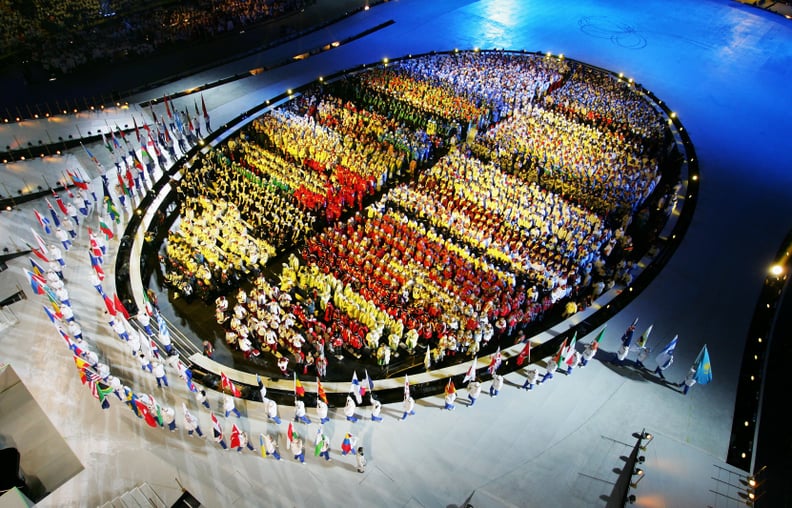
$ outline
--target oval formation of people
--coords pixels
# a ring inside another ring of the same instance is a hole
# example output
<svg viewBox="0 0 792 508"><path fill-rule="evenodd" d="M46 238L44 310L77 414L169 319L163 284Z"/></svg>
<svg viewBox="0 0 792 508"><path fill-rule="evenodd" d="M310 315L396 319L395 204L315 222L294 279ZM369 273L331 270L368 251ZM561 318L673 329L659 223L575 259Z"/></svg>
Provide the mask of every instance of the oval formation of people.
<svg viewBox="0 0 792 508"><path fill-rule="evenodd" d="M639 269L638 262L652 248L674 209L680 184L680 157L663 111L636 85L611 73L558 56L502 51L453 51L402 59L307 87L289 101L264 113L217 145L201 151L174 186L177 204L160 250L161 274L171 296L203 315L213 314L203 349L208 356L227 349L235 368L272 377L296 375L345 382L355 373L378 379L461 363L512 345L594 304L603 294L629 286Z"/></svg>

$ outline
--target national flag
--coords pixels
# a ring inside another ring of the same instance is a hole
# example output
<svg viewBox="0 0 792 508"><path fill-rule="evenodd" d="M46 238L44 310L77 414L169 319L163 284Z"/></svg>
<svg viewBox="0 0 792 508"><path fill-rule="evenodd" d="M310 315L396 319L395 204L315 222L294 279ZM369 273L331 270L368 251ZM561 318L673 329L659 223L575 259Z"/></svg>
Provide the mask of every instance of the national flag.
<svg viewBox="0 0 792 508"><path fill-rule="evenodd" d="M61 182L63 187L70 199L74 199L75 196L69 187L68 179L66 178L66 174L64 171L63 176L63 177L60 182L60 184ZM53 194L57 196L57 195L53 189Z"/></svg>
<svg viewBox="0 0 792 508"><path fill-rule="evenodd" d="M293 426L292 422L290 422L287 431L287 442L288 442L287 446L290 448L294 439L294 433Z"/></svg>
<svg viewBox="0 0 792 508"><path fill-rule="evenodd" d="M221 389L225 391L226 390L230 392L233 396L237 397L241 397L241 392L227 376L224 372L221 371Z"/></svg>
<svg viewBox="0 0 792 508"><path fill-rule="evenodd" d="M531 345L531 341L527 339L525 345L522 350L517 356L516 363L518 366L522 366L526 359L530 364Z"/></svg>
<svg viewBox="0 0 792 508"><path fill-rule="evenodd" d="M153 308L151 304L146 291L143 291L143 295L145 311L149 316L153 316Z"/></svg>
<svg viewBox="0 0 792 508"><path fill-rule="evenodd" d="M104 303L109 314L113 316L116 316L116 310L114 306L113 301L105 294L103 297Z"/></svg>
<svg viewBox="0 0 792 508"><path fill-rule="evenodd" d="M49 259L41 249L42 248L36 248L25 242L27 246L34 255L42 261L49 263Z"/></svg>
<svg viewBox="0 0 792 508"><path fill-rule="evenodd" d="M68 210L66 206L63 201L55 191L53 189L53 197L55 200L58 207L62 213L66 216L68 216Z"/></svg>
<svg viewBox="0 0 792 508"><path fill-rule="evenodd" d="M66 342L68 346L71 350L74 345L70 337L69 336L61 326L56 324L57 325L55 325L58 331L61 336ZM80 354L76 352L75 350L75 354Z"/></svg>
<svg viewBox="0 0 792 508"><path fill-rule="evenodd" d="M631 345L634 333L638 320L637 316L634 321L627 329L624 333L620 340L625 347L630 347Z"/></svg>
<svg viewBox="0 0 792 508"><path fill-rule="evenodd" d="M107 212L110 216L111 220L117 223L120 223L120 215L118 211L114 205L111 197L108 195L104 197Z"/></svg>
<svg viewBox="0 0 792 508"><path fill-rule="evenodd" d="M31 230L42 255L46 258L47 246L42 237L31 228ZM43 260L48 261L47 259L43 259L37 254L36 254L39 258ZM34 253L35 255L35 250Z"/></svg>
<svg viewBox="0 0 792 508"><path fill-rule="evenodd" d="M45 271L42 266L37 263L34 259L30 258L29 259L33 269L33 273L40 276L44 275Z"/></svg>
<svg viewBox="0 0 792 508"><path fill-rule="evenodd" d="M94 155L86 146L81 143L80 143L90 160L99 168L103 170L103 169L102 165Z"/></svg>
<svg viewBox="0 0 792 508"><path fill-rule="evenodd" d="M695 377L697 383L703 385L712 381L712 372L708 350L706 344L705 344L695 360L694 367L696 372Z"/></svg>
<svg viewBox="0 0 792 508"><path fill-rule="evenodd" d="M100 218L99 223L99 228L101 232L105 235L108 240L113 238L114 234L111 228Z"/></svg>
<svg viewBox="0 0 792 508"><path fill-rule="evenodd" d="M96 385L96 398L102 403L102 407L104 407L107 396L113 393L113 387L106 384L100 381L97 381L95 387Z"/></svg>
<svg viewBox="0 0 792 508"><path fill-rule="evenodd" d="M152 105L151 104L149 105L150 113L151 115L154 123L156 124L158 121L157 116L154 110Z"/></svg>
<svg viewBox="0 0 792 508"><path fill-rule="evenodd" d="M374 391L374 384L373 380L368 374L366 368L365 375L366 373L366 378L368 381L368 392L370 393Z"/></svg>
<svg viewBox="0 0 792 508"><path fill-rule="evenodd" d="M81 178L77 171L73 173L69 170L67 170L67 173L70 178L75 186L82 190L87 191L88 189L88 183Z"/></svg>
<svg viewBox="0 0 792 508"><path fill-rule="evenodd" d="M36 218L39 223L46 234L51 234L50 222L48 218L44 217L35 209L33 211Z"/></svg>
<svg viewBox="0 0 792 508"><path fill-rule="evenodd" d="M577 331L575 331L569 346L567 347L565 363L569 366L572 366L572 363L575 357L572 353L575 351Z"/></svg>
<svg viewBox="0 0 792 508"><path fill-rule="evenodd" d="M476 377L476 369L477 357L474 357L472 360L470 365L463 379L462 384L464 384Z"/></svg>
<svg viewBox="0 0 792 508"><path fill-rule="evenodd" d="M297 378L297 374L296 369L293 374L294 376L294 391L295 397L301 397L305 395L305 391L303 386L298 377Z"/></svg>
<svg viewBox="0 0 792 508"><path fill-rule="evenodd" d="M119 150L119 152L122 148L115 135L114 131L111 129L110 133L112 145L114 150Z"/></svg>
<svg viewBox="0 0 792 508"><path fill-rule="evenodd" d="M342 442L341 448L344 454L349 454L352 450L351 439L351 435L350 433L346 433Z"/></svg>
<svg viewBox="0 0 792 508"><path fill-rule="evenodd" d="M241 445L241 431L236 424L233 424L232 427L229 443L230 448L239 448Z"/></svg>
<svg viewBox="0 0 792 508"><path fill-rule="evenodd" d="M158 331L160 336L169 337L170 335L167 323L161 313L157 312L156 314L158 327Z"/></svg>
<svg viewBox="0 0 792 508"><path fill-rule="evenodd" d="M209 118L209 114L205 103L203 95L201 93L201 102L203 115L205 119L208 119Z"/></svg>
<svg viewBox="0 0 792 508"><path fill-rule="evenodd" d="M94 267L100 266L102 263L99 256L98 258L93 251L89 249L89 257L91 266Z"/></svg>
<svg viewBox="0 0 792 508"><path fill-rule="evenodd" d="M42 306L45 312L50 320L53 324L56 322L56 319L59 320L51 310L46 306Z"/></svg>
<svg viewBox="0 0 792 508"><path fill-rule="evenodd" d="M407 401L410 397L410 385L408 375L405 375L404 390L404 401Z"/></svg>
<svg viewBox="0 0 792 508"><path fill-rule="evenodd" d="M82 371L88 367L89 367L89 363L81 357L76 355L77 354L73 354L73 359L77 369L80 371ZM87 377L84 377L83 382L84 385L87 380Z"/></svg>
<svg viewBox="0 0 792 508"><path fill-rule="evenodd" d="M153 148L158 159L162 154L157 144L154 140L150 133L149 134L148 138L149 138L148 144Z"/></svg>
<svg viewBox="0 0 792 508"><path fill-rule="evenodd" d="M27 276L32 289L34 293L40 295L45 293L44 287L46 286L46 282L40 277L25 268L25 272Z"/></svg>
<svg viewBox="0 0 792 508"><path fill-rule="evenodd" d="M108 139L104 133L101 134L103 142L109 152L113 155L114 151L113 147Z"/></svg>
<svg viewBox="0 0 792 508"><path fill-rule="evenodd" d="M47 205L53 219L53 221L56 227L57 227L61 226L59 217L56 211L48 199L45 198Z"/></svg>
<svg viewBox="0 0 792 508"><path fill-rule="evenodd" d="M319 399L321 399L325 404L329 403L327 401L326 393L320 381L319 377L317 377L317 394Z"/></svg>
<svg viewBox="0 0 792 508"><path fill-rule="evenodd" d="M569 340L565 338L558 350L556 354L554 356L552 361L559 367L560 367L563 361L563 354L566 348L567 340Z"/></svg>
<svg viewBox="0 0 792 508"><path fill-rule="evenodd" d="M212 425L212 429L214 438L222 438L223 434L222 428L219 423L214 413L210 413L210 417Z"/></svg>
<svg viewBox="0 0 792 508"><path fill-rule="evenodd" d="M136 137L136 138L139 143L141 139L138 127L136 120L133 115L133 124Z"/></svg>
<svg viewBox="0 0 792 508"><path fill-rule="evenodd" d="M173 119L173 116L167 95L165 96L164 97L164 101L166 109L166 113L169 119Z"/></svg>
<svg viewBox="0 0 792 508"><path fill-rule="evenodd" d="M322 450L325 440L327 439L321 431L321 427L319 427L318 430L317 437L315 445L315 449L314 452L315 456L319 456Z"/></svg>
<svg viewBox="0 0 792 508"><path fill-rule="evenodd" d="M362 396L361 391L360 384L355 371L354 370L350 390L352 394L354 394L356 400L359 405L362 401Z"/></svg>
<svg viewBox="0 0 792 508"><path fill-rule="evenodd" d="M488 367L488 371L490 375L494 375L497 370L502 362L502 357L501 353L500 346L498 346L496 353L491 357L489 366Z"/></svg>
<svg viewBox="0 0 792 508"><path fill-rule="evenodd" d="M427 347L426 354L425 352L424 365L425 367L428 371L431 367L431 347Z"/></svg>
<svg viewBox="0 0 792 508"><path fill-rule="evenodd" d="M125 194L129 197L133 196L132 195L132 191L124 180L120 171L121 170L116 171L117 175L117 179L119 186L123 192Z"/></svg>
<svg viewBox="0 0 792 508"><path fill-rule="evenodd" d="M447 396L451 394L456 392L455 386L452 379L450 377L444 389L444 394Z"/></svg>
<svg viewBox="0 0 792 508"><path fill-rule="evenodd" d="M129 312L125 308L118 295L115 292L113 303L115 309L123 315L126 320L129 320L130 316Z"/></svg>
<svg viewBox="0 0 792 508"><path fill-rule="evenodd" d="M665 366L672 359L678 339L678 335L675 335L673 339L660 351L656 357L656 363L660 366Z"/></svg>
<svg viewBox="0 0 792 508"><path fill-rule="evenodd" d="M194 107L195 115L197 118L200 114L199 107L198 109L197 99L196 101L194 97Z"/></svg>
<svg viewBox="0 0 792 508"><path fill-rule="evenodd" d="M141 155L144 163L147 165L153 162L154 161L152 157L147 150L145 146L146 145L141 144Z"/></svg>
<svg viewBox="0 0 792 508"><path fill-rule="evenodd" d="M263 433L260 433L259 438L260 450L262 457L266 457L265 439Z"/></svg>
<svg viewBox="0 0 792 508"><path fill-rule="evenodd" d="M93 268L97 275L100 281L103 281L105 277L105 274L103 270L99 264L96 264Z"/></svg>
<svg viewBox="0 0 792 508"><path fill-rule="evenodd" d="M636 346L640 348L645 347L646 344L653 327L653 324L649 326L639 338L637 342L636 341Z"/></svg>

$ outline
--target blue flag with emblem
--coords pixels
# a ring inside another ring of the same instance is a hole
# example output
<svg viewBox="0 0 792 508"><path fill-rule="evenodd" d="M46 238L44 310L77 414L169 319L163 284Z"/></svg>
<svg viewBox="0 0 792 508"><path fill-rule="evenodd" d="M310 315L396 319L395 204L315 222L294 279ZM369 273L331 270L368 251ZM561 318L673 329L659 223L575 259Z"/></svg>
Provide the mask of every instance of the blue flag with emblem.
<svg viewBox="0 0 792 508"><path fill-rule="evenodd" d="M706 344L705 344L698 355L694 365L696 370L695 379L698 384L706 384L712 381L712 372L709 355Z"/></svg>

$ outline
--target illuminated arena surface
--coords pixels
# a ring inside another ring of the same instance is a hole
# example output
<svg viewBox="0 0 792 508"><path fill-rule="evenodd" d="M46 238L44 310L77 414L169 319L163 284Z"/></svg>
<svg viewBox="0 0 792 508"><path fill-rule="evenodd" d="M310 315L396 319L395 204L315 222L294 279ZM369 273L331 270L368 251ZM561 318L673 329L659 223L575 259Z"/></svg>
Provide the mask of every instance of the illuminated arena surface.
<svg viewBox="0 0 792 508"><path fill-rule="evenodd" d="M161 226L149 232L153 243L163 240L158 262L141 260L164 315L172 323L186 321L185 333L197 351L207 339L219 365L201 381L213 387L224 367L272 378L316 379L318 362L325 362L322 380L339 382L359 378L396 378L470 363L479 356L486 367L494 353L503 350L506 361L497 369L500 374L528 366L515 358L531 341L532 363L541 360L601 324L640 292L669 258L689 223L694 201L682 187L692 146L658 100L625 77L559 56L522 52L476 50L426 54L367 66L292 90L277 108L266 107L250 124L190 160L172 197L158 202L171 232ZM587 308L590 316L548 341L540 333ZM445 384L435 379L421 388L422 395L442 392ZM563 365L573 348L563 348L559 362ZM222 296L226 310L218 315L216 301ZM491 378L490 369L479 369L479 378ZM278 368L281 357L288 360L285 374ZM257 398L258 386L242 392ZM286 392L279 402L288 404L292 395ZM385 400L402 396L396 389Z"/></svg>
<svg viewBox="0 0 792 508"><path fill-rule="evenodd" d="M75 373L73 357L41 309L46 300L31 294L22 268L30 268L26 255L10 261L3 275L7 287L25 288L28 299L12 304L21 321L2 331L3 355L77 461L46 461L37 451L49 449L37 433L45 420L18 407L3 413L3 429L29 432L15 441L23 451L23 468L36 474L47 489L39 506L110 506L131 498L140 485L151 487L163 506L172 506L185 489L205 506L464 506L623 506L625 489L636 496L635 506L745 506L745 472L768 462L755 447L757 434L780 417L741 411L755 398L757 379L766 379L762 395L781 394L771 408L783 407L788 381L782 366L776 378L745 359L766 358L772 330L755 328L754 317L775 312L776 301L756 300L772 289L768 272L789 229L791 176L786 141L792 128L792 96L781 93L788 85L792 30L786 19L737 2L670 0L634 3L573 0L566 2L479 0L394 0L287 44L216 69L204 70L129 97L132 110L107 113L131 133L133 117L151 122L150 104L161 118L163 97L171 97L173 106L193 112L194 98L184 92L201 89L219 136L211 141L220 148L261 114L293 92L306 96L303 86L362 65L440 48L512 48L547 51L621 73L657 96L682 119L677 134L691 132L699 175L690 166L682 188L698 191L694 214L677 249L660 249L653 260L674 252L654 274L649 264L635 272L633 298L601 300L616 313L600 323L594 305L567 320L543 323L533 353L547 361L575 325L580 349L606 327L597 359L568 377L561 375L531 391L520 390L526 373L504 364L505 384L498 397L488 397L489 380L475 407L465 407L468 393L459 382L457 410L443 411L443 387L449 378L461 381L469 362L443 364L425 372L421 357L409 379L417 413L402 421L402 374L378 375L373 384L383 400L382 422L372 422L370 406L357 407L358 423L346 419L341 405L350 388L349 375L324 384L331 402L328 422L320 426L312 403L317 383L310 375L303 378L310 425L293 421L293 380L264 374L269 393L280 402L281 425L271 421L255 396L255 374L240 370L239 353L224 346L225 337L215 336L218 364L195 364L196 378L206 376L210 408L201 406L171 369L171 387L160 389L149 371L142 371L107 325L97 293L88 283L87 239L83 233L67 256L67 283L89 344L128 386L176 410L176 432L151 427L114 397L103 411ZM139 216L128 207L109 247L106 289L127 290L139 307L144 284L160 287L156 274L141 271L141 261L158 253L146 250L143 232L155 217L158 203L153 198ZM646 370L636 368L634 352L623 366L612 364L623 331L638 317L638 333L653 325L649 344L656 349L678 334L676 361L660 380L653 355ZM278 462L254 452L228 453L210 438L190 438L184 427L182 404L198 418L205 435L211 433L213 415L228 438L234 424L246 431L257 449L260 433L274 435L285 459ZM62 121L0 125L5 145L55 137L107 130L105 118L80 113ZM60 178L47 159L0 166L5 182L13 192ZM331 463L307 453L304 467L286 451L288 423L310 440L320 428L331 439ZM32 209L47 210L40 199L0 214L4 235L17 243L31 239ZM683 395L678 385L704 344L710 347L714 381ZM221 393L213 388L219 370L225 368L246 393L235 401L242 417L224 418ZM370 460L365 474L355 473L355 458L338 452L347 433L357 435ZM643 428L653 433L637 487L628 463ZM68 167L79 167L101 193L99 174L81 148L63 158ZM690 206L685 193L662 235L668 247ZM174 342L181 327L199 337L197 313L172 313ZM363 32L367 36L299 61L295 57ZM108 169L114 163L98 141L87 145ZM768 441L775 452L789 449L784 428ZM51 484L47 474L55 470L75 476ZM141 221L140 235L124 237L124 227ZM202 89L205 85L252 70L259 72ZM380 367L369 359L355 364L372 372ZM479 375L486 379L487 356L478 360ZM512 361L521 349L512 345L503 355ZM199 318L215 327L213 308ZM783 454L774 467L784 472L789 454ZM771 358L782 363L789 355L782 350ZM391 358L391 370L410 356ZM652 281L637 291L644 273ZM166 292L158 294L165 313Z"/></svg>

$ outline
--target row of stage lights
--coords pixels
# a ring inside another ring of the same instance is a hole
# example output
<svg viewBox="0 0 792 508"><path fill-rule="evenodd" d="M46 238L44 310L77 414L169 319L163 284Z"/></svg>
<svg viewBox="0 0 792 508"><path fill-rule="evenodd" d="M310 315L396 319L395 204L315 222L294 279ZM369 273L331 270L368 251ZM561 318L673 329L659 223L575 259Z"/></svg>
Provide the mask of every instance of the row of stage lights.
<svg viewBox="0 0 792 508"><path fill-rule="evenodd" d="M60 115L78 114L81 111L85 111L85 110L94 112L98 110L103 111L106 107L104 103L99 105L91 105L84 109L76 108L65 109L59 110L55 113L49 112L38 114L40 113L33 113L29 119L38 120L38 119L54 117ZM27 120L18 115L14 117L3 117L3 123L7 124L10 123L17 123ZM121 108L129 108L129 102L116 102L114 107Z"/></svg>

